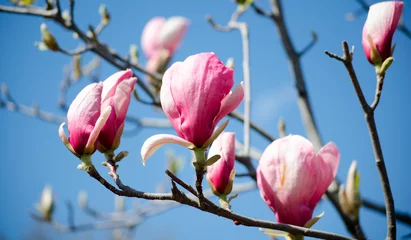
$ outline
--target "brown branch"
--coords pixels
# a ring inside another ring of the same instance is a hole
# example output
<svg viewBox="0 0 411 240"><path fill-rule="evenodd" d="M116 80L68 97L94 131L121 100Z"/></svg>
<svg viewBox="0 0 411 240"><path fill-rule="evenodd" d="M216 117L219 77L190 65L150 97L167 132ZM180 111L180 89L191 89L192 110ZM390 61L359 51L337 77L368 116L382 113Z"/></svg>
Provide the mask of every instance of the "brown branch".
<svg viewBox="0 0 411 240"><path fill-rule="evenodd" d="M351 240L351 238L345 237L337 234L320 231L296 226L261 220L250 218L231 212L216 205L206 198L203 199L207 207L203 208L195 201L185 195L182 191L177 188L176 183L177 183L198 198L199 196L198 192L192 187L167 170L166 173L172 180L172 193L147 193L136 190L128 186L122 184L119 178L116 174L110 174L113 178L117 185L122 190L119 190L102 178L94 166L90 166L87 170L88 174L113 193L122 196L141 198L151 200L170 200L199 209L203 211L235 221L244 226L259 227L283 231L298 235L310 236L322 239ZM110 171L113 170L109 167Z"/></svg>
<svg viewBox="0 0 411 240"><path fill-rule="evenodd" d="M381 183L384 195L386 209L387 223L387 235L386 239L396 239L396 222L394 202L389 181L378 133L375 121L374 114L376 103L373 109L368 103L365 98L353 66L352 61L353 52L349 50L348 43L344 41L342 45L343 51L343 56L337 59L343 63L348 73L355 90L355 91L363 110L368 128L374 152L375 159L380 178ZM377 99L381 93L382 84L378 84L375 98ZM327 52L325 53L331 57L335 57ZM378 101L373 101L378 103Z"/></svg>

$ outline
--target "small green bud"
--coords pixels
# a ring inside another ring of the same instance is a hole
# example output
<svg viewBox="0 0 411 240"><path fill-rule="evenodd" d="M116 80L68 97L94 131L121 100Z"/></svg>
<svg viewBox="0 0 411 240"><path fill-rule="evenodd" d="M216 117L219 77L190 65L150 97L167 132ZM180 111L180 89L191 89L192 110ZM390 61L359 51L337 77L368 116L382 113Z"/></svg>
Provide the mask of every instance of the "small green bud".
<svg viewBox="0 0 411 240"><path fill-rule="evenodd" d="M56 51L57 51L60 49L56 40L52 34L48 31L47 26L45 23L42 23L40 27L41 32L42 36L42 40L43 42L49 50Z"/></svg>

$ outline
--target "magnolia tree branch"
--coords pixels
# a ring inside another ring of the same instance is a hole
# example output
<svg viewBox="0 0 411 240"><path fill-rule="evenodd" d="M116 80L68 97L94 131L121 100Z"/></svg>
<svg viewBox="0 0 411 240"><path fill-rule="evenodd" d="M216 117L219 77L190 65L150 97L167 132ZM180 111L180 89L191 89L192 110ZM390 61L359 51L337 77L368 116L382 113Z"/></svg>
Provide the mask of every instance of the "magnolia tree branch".
<svg viewBox="0 0 411 240"><path fill-rule="evenodd" d="M367 13L369 9L370 5L364 0L356 0L357 2L361 7L361 9L360 9L354 13L351 13L350 15L350 19L352 19L364 13ZM404 25L404 21L402 20L401 19L396 28L406 36L411 39L411 29Z"/></svg>
<svg viewBox="0 0 411 240"><path fill-rule="evenodd" d="M149 75L154 78L161 79L161 75L154 73L148 71L141 66L140 65L131 63L129 60L120 56L98 41L98 39L94 37L90 37L84 32L79 29L75 23L73 14L71 17L71 21L65 21L56 7L51 10L47 10L42 8L33 6L27 7L20 7L0 6L0 12L12 13L19 14L37 16L46 18L51 19L58 24L64 28L71 31L75 32L83 41L89 49L110 63L118 68L123 70L130 67ZM143 81L138 81L137 83L147 94L155 102L155 97L151 90L147 87ZM74 0L71 0L71 7L70 12L74 13Z"/></svg>
<svg viewBox="0 0 411 240"><path fill-rule="evenodd" d="M232 15L231 19L226 26L221 26L215 23L211 16L207 16L206 19L215 30L219 31L228 32L233 30L237 30L240 32L242 41L243 63L243 72L245 93L244 100L244 146L244 150L243 154L248 157L250 153L250 127L251 105L251 91L250 72L249 49L249 34L248 27L247 23L243 22L238 22L238 19L245 11L238 8Z"/></svg>
<svg viewBox="0 0 411 240"><path fill-rule="evenodd" d="M234 221L238 224L246 226L264 228L288 232L292 234L308 236L324 239L353 240L350 238L332 233L325 232L301 227L256 219L243 216L222 208L216 205L207 198L204 198L205 207L202 208L197 200L189 197L182 191L178 189L177 184L184 188L197 198L200 196L194 188L167 170L166 173L172 180L172 186L171 193L147 193L136 190L122 183L114 169L113 166L108 166L110 173L118 188L117 188L106 181L97 171L93 165L84 170L86 170L89 175L95 179L106 188L115 194L120 196L124 196L136 198L141 198L151 200L169 200L193 207L206 212Z"/></svg>
<svg viewBox="0 0 411 240"><path fill-rule="evenodd" d="M396 227L395 212L394 201L391 190L388 175L385 164L381 146L377 129L374 116L375 108L377 105L381 94L382 84L377 84L377 89L374 102L371 107L366 101L352 63L353 52L349 48L348 43L344 41L343 44L343 55L342 57L332 54L327 51L325 53L330 57L342 62L347 70L364 113L370 136L374 152L375 159L377 167L379 173L385 201L387 221L387 235L386 239L396 239ZM379 79L384 77L379 76Z"/></svg>
<svg viewBox="0 0 411 240"><path fill-rule="evenodd" d="M300 60L314 45L317 40L317 35L313 32L312 41L301 51L296 51L285 22L281 0L270 0L271 12L266 11L262 9L255 4L250 5L257 14L267 17L273 21L276 27L282 42L282 44L287 55L290 63L298 96L297 100L302 120L308 137L311 141L317 151L323 146L322 140L314 117L306 85L305 79L303 74ZM327 191L327 196L338 212L343 220L346 227L352 235L358 237L356 238L364 239L365 237L358 220L354 220L345 214L343 212L339 203L338 196L338 182L336 179Z"/></svg>

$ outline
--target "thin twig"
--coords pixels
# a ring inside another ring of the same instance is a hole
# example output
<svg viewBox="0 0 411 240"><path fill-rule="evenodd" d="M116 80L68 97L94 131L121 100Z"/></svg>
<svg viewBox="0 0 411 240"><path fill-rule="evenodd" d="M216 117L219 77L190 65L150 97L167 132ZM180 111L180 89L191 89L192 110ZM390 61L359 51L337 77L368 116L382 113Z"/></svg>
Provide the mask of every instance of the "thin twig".
<svg viewBox="0 0 411 240"><path fill-rule="evenodd" d="M72 15L72 22L66 22L58 12L57 8L51 10L47 10L37 7L14 7L4 6L0 5L0 12L12 13L35 16L43 17L47 18L52 19L57 23L63 27L74 32L83 40L86 45L93 45L92 51L119 69L123 70L129 67L133 67L137 70L156 78L160 77L157 74L149 72L138 64L131 64L127 59L123 58L118 58L118 56L111 53L108 48L104 46L99 42L96 41L96 39L88 37L87 34L80 30L75 23ZM153 100L155 100L155 96L149 88L143 81L137 81L137 83L149 96Z"/></svg>
<svg viewBox="0 0 411 240"><path fill-rule="evenodd" d="M379 103L382 92L384 82L385 74L386 73L381 73L383 74L377 74L377 83L375 97L373 102L370 107L374 111L378 105Z"/></svg>
<svg viewBox="0 0 411 240"><path fill-rule="evenodd" d="M396 239L396 222L394 202L389 181L378 133L375 121L374 114L375 109L368 105L363 93L352 63L353 52L350 52L349 48L348 43L344 41L342 45L343 51L343 57L340 58L349 74L351 80L358 98L363 110L368 128L374 152L375 159L380 178L381 183L383 191L386 208L387 224L387 235L386 239L392 240ZM377 84L376 100L382 92L378 90L380 84ZM326 54L332 57L334 55L330 55L327 51ZM377 99L376 103L374 107L379 103ZM382 89L382 83L381 86Z"/></svg>
<svg viewBox="0 0 411 240"><path fill-rule="evenodd" d="M226 26L222 26L215 23L211 16L207 16L207 20L213 28L219 31L228 32L235 29L239 31L241 35L242 42L243 62L243 72L245 93L244 96L244 129L243 133L244 137L244 153L247 157L250 152L250 132L251 98L251 90L250 71L249 48L249 34L248 27L247 23L243 22L238 22L238 18L244 13L244 10L240 10L239 7L232 15L231 19Z"/></svg>

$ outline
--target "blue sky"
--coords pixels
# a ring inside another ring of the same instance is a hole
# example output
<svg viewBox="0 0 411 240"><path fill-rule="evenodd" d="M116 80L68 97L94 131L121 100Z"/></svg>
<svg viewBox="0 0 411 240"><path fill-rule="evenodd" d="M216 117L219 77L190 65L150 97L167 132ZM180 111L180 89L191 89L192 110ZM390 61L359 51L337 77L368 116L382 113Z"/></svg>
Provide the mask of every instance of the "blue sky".
<svg viewBox="0 0 411 240"><path fill-rule="evenodd" d="M315 47L301 60L315 114L324 142L335 141L341 152L341 161L338 174L339 179L345 179L351 161L356 159L361 176L361 194L383 204L383 195L363 114L345 69L342 64L327 57L323 52L327 50L341 54L341 41L346 40L355 47L354 65L367 100L372 101L375 87L374 68L366 61L361 44L361 32L366 15L362 15L352 22L345 21L345 15L359 8L354 0L340 1L319 0L315 1L284 1L285 17L293 40L297 49L302 49L310 40L310 32L315 29L320 39ZM30 216L45 184L52 184L57 204L55 217L58 222L67 223L66 201L76 202L78 190L88 191L90 204L95 208L105 212L113 211L114 196L86 174L76 168L79 162L62 144L57 133L58 126L19 114L0 109L0 139L3 167L0 177L2 198L0 206L0 235L8 239L32 239L33 229L40 228L50 239L61 238L110 239L110 231L100 231L84 233L60 233L46 225L37 224ZM139 44L141 32L146 22L152 17L181 15L190 19L190 25L183 43L176 52L173 61L181 61L191 54L213 51L223 62L231 56L236 60L235 80L237 85L242 80L240 36L238 32L224 33L216 32L205 22L205 16L210 13L216 22L225 24L237 6L230 0L191 1L187 0L167 1L162 0L142 1L123 0L119 1L105 1L112 16L111 24L101 35L100 39L122 54L126 54L130 44ZM57 108L57 103L63 66L70 63L71 59L58 53L38 51L33 44L40 39L39 25L45 21L63 48L74 49L81 43L72 38L71 34L50 21L38 18L0 13L0 82L6 83L17 102L28 105L37 104L44 110L63 116L66 114ZM249 11L240 19L248 22L250 31L252 98L252 120L277 137L277 122L280 117L285 118L288 133L305 135L299 114L294 88L284 51L272 22ZM411 108L409 55L411 40L398 31L393 40L397 43L394 62L387 74L381 101L376 113L377 124L397 209L410 212L409 203L411 196L409 188L411 163L408 158ZM208 239L216 236L228 239L268 239L256 229L233 225L230 221L186 207L179 207L161 215L148 219L136 229L138 239L192 239L194 233L198 239ZM122 139L121 150L128 150L130 154L121 164L119 171L123 182L137 189L154 192L157 184L165 181L165 152L170 149L185 157L186 163L180 177L189 182L194 181L193 169L189 166L190 154L186 149L170 146L164 147L149 160L146 167L142 166L139 155L141 144L150 136L157 133L174 133L174 129L141 129L138 135L129 135ZM241 194L233 203L233 210L244 215L274 221L275 217L255 191ZM340 219L329 202L323 201L317 207L315 214L325 211L324 217L316 224L314 228L348 235ZM385 234L385 217L365 209L361 209L360 218L365 232L370 239L381 239ZM76 21L83 30L90 24L96 26L99 20L98 7L101 1L76 1ZM130 104L130 115L140 117L165 117L162 113L135 101ZM99 76L102 80L118 70L103 61ZM252 133L252 145L262 150L270 143ZM70 100L89 82L83 79L69 90ZM76 224L93 222L76 206ZM229 125L228 130L237 132L237 137L242 139L242 129L239 123L233 120ZM98 164L103 161L103 156L96 154L93 159L102 175L108 171ZM404 8L405 24L410 26L411 6L406 3ZM410 229L399 223L398 236L409 233ZM267 1L257 0L258 4L268 9ZM89 53L84 56L85 63L94 56ZM239 165L236 171L240 173L245 170ZM127 206L131 207L131 199L126 199ZM245 182L249 179L238 179L238 182ZM0 4L7 4L6 0L1 0ZM63 9L68 6L63 0Z"/></svg>

